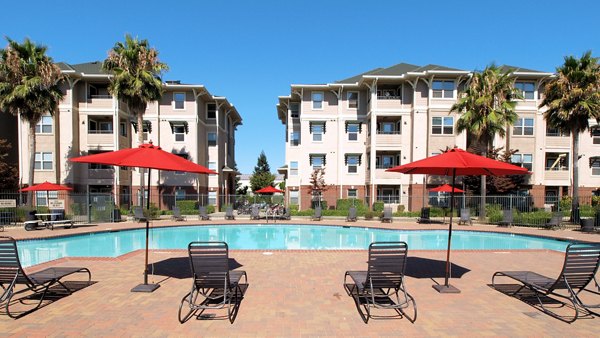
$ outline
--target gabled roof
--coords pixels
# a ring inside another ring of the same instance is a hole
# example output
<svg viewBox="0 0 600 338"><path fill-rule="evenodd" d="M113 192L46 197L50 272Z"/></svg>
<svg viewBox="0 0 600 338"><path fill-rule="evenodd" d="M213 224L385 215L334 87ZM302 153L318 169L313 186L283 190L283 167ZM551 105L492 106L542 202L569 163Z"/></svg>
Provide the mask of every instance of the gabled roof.
<svg viewBox="0 0 600 338"><path fill-rule="evenodd" d="M414 70L415 72L419 72L435 70L444 71L462 71L464 70L438 65L433 64L429 64L427 65Z"/></svg>
<svg viewBox="0 0 600 338"><path fill-rule="evenodd" d="M376 68L366 72L353 76L349 78L337 81L334 83L347 83L352 84L356 83L360 81L364 75L367 75L372 74L380 70L383 70L383 68Z"/></svg>
<svg viewBox="0 0 600 338"><path fill-rule="evenodd" d="M507 65L503 65L499 67L502 72L510 71L511 72L534 73L546 74L547 72L535 70L528 69L514 66Z"/></svg>
<svg viewBox="0 0 600 338"><path fill-rule="evenodd" d="M380 70L370 75L396 76L400 76L405 74L408 72L413 71L418 68L420 67L415 65L404 63L400 63L393 66L383 69Z"/></svg>
<svg viewBox="0 0 600 338"><path fill-rule="evenodd" d="M84 74L91 75L105 75L109 74L107 73L102 70L102 62L100 61L96 61L92 62L84 63L69 65L76 71Z"/></svg>

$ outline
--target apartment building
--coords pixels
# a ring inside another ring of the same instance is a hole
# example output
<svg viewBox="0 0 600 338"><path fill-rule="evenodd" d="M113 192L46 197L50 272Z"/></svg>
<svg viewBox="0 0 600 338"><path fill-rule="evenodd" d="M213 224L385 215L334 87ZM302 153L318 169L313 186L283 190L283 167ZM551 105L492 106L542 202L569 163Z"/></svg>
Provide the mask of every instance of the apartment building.
<svg viewBox="0 0 600 338"><path fill-rule="evenodd" d="M466 133L458 133L455 126L459 115L449 112L472 75L470 71L435 65L422 66L401 63L388 68L378 68L343 80L325 84L292 84L289 95L279 97L277 108L278 117L285 127L286 137L286 163L279 171L285 174L288 203L299 205L300 209L309 208L312 197L309 178L314 169L325 168L325 182L330 186L322 196L332 206L338 198L356 198L407 206L411 210L417 210L422 206L427 189L445 181L443 177L390 173L386 169L438 154L448 147L467 147ZM572 152L570 138L546 126L543 116L544 108L538 108L542 98L544 84L554 74L510 66L502 66L511 71L516 87L522 90L524 98L517 103L518 120L503 139L499 137L494 141L496 146L504 146L519 150L512 161L528 168L534 173L526 179L527 189L532 193L558 197L567 194L570 186L570 156ZM582 134L580 145L581 153L591 160L580 162L580 182L582 194L589 194L600 186L600 129L594 129L591 135Z"/></svg>
<svg viewBox="0 0 600 338"><path fill-rule="evenodd" d="M234 192L235 170L235 130L243 121L235 107L224 97L211 94L203 85L183 84L178 81L166 81L165 92L160 101L149 104L144 115L143 126L138 126L135 116L131 115L126 105L115 98L108 92L109 76L101 70L101 61L81 64L58 63L66 79L61 85L65 95L56 114L44 116L36 128L35 181L42 182L46 180L72 186L76 192L89 192L93 194L113 194L119 203L136 203L140 196L140 171L136 168L123 168L101 165L72 163L66 160L73 157L133 147L138 146L137 129L143 127L144 141L160 146L165 150L179 155L216 171L220 174L207 176L180 172L152 171L150 190L151 200L160 206L166 200L158 196L173 195L183 199L188 194L207 194L209 203L217 204L220 197ZM27 124L19 121L18 125L19 161L20 175L23 184L28 181L28 169Z"/></svg>

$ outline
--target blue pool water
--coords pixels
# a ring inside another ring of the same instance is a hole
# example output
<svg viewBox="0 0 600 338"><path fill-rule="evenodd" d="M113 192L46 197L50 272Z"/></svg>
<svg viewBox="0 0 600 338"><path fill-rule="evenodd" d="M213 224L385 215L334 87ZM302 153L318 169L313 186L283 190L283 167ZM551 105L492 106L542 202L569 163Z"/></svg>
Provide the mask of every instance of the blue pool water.
<svg viewBox="0 0 600 338"><path fill-rule="evenodd" d="M380 241L407 241L410 250L446 250L448 230L391 230L355 227L299 225L253 225L229 225L153 228L150 233L150 249L186 249L190 241L223 241L228 243L230 249L251 249L274 250L298 249L313 250L358 249L367 249L371 242ZM140 229L111 232L96 233L49 239L19 241L18 245L20 257L24 266L30 266L63 257L115 257L136 250L145 248L145 231ZM476 250L547 249L564 252L570 242L537 237L484 232L464 231L454 231L452 238L452 249Z"/></svg>

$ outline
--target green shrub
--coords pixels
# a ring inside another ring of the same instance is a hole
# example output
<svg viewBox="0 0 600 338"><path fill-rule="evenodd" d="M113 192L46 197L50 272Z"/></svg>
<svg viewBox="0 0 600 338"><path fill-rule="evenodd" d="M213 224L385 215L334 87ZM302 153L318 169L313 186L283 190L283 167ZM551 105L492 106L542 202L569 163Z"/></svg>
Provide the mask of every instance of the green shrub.
<svg viewBox="0 0 600 338"><path fill-rule="evenodd" d="M592 196L592 206L600 206L600 196Z"/></svg>
<svg viewBox="0 0 600 338"><path fill-rule="evenodd" d="M206 210L207 214L211 214L215 212L215 206L211 204L206 206Z"/></svg>
<svg viewBox="0 0 600 338"><path fill-rule="evenodd" d="M295 204L291 204L293 205L289 205L288 207L291 212L294 211L298 211L299 209L299 205Z"/></svg>
<svg viewBox="0 0 600 338"><path fill-rule="evenodd" d="M181 213L181 214L188 215L194 215L198 213L198 201L194 200L179 200L177 201L176 202L176 206L180 209Z"/></svg>
<svg viewBox="0 0 600 338"><path fill-rule="evenodd" d="M544 211L537 211L533 212L517 212L514 217L514 223L522 225L538 225L547 223L552 217L552 213Z"/></svg>
<svg viewBox="0 0 600 338"><path fill-rule="evenodd" d="M398 205L397 210L398 213L401 213L405 211L405 206L401 204L402 205Z"/></svg>
<svg viewBox="0 0 600 338"><path fill-rule="evenodd" d="M336 209L339 210L349 210L350 207L354 206L357 210L366 209L366 207L363 202L362 200L352 198L350 199L338 199L336 205Z"/></svg>
<svg viewBox="0 0 600 338"><path fill-rule="evenodd" d="M382 212L384 208L384 202L378 201L373 203L373 211L376 212Z"/></svg>
<svg viewBox="0 0 600 338"><path fill-rule="evenodd" d="M372 220L374 217L374 211L368 210L367 210L364 215L365 220Z"/></svg>
<svg viewBox="0 0 600 338"><path fill-rule="evenodd" d="M571 196L563 196L560 201L559 204L560 210L565 211L569 210L570 212L572 205L572 200Z"/></svg>

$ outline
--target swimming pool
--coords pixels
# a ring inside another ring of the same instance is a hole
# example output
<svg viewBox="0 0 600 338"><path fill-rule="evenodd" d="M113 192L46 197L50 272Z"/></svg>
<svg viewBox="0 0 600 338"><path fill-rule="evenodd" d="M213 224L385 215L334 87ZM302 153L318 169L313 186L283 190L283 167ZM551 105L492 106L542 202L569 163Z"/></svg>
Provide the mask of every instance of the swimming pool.
<svg viewBox="0 0 600 338"><path fill-rule="evenodd" d="M238 225L194 226L153 228L150 233L150 249L186 249L190 241L223 241L228 243L230 249L287 250L318 250L367 249L370 243L377 241L407 241L410 250L446 250L448 230L392 230L356 227L299 225L267 225L247 224ZM18 241L19 253L23 266L29 266L64 257L116 257L145 247L145 231L141 229L110 232L104 232L45 239ZM547 249L564 252L569 242L545 238L529 236L486 232L464 231L453 231L452 248L467 250L494 250Z"/></svg>

